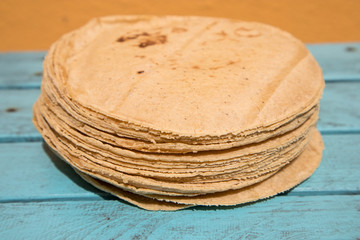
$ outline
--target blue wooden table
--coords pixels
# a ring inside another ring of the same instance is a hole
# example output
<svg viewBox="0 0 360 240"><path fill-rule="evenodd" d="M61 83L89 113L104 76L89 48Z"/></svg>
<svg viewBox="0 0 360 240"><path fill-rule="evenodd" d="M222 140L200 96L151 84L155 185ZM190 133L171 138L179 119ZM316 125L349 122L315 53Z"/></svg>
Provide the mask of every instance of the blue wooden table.
<svg viewBox="0 0 360 240"><path fill-rule="evenodd" d="M325 44L307 45L322 66L327 85L321 103L320 119L318 126L322 133L326 147L321 165L312 177L292 190L272 198L235 207L199 207L173 212L152 212L140 209L100 191L91 186L78 177L71 168L50 152L31 123L32 113L32 105L40 92L42 62L45 52L0 53L0 239L360 239L360 42L347 44Z"/></svg>

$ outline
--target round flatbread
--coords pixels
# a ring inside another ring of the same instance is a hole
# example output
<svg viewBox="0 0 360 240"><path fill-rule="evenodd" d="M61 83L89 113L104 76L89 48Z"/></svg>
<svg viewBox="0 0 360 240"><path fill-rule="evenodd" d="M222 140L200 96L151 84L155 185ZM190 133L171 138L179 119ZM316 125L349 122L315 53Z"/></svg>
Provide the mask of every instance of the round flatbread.
<svg viewBox="0 0 360 240"><path fill-rule="evenodd" d="M52 149L69 164L88 182L129 202L149 210L174 210L196 205L234 205L269 197L292 188L310 176L320 163L323 146L320 133L315 129L324 82L320 67L303 43L284 31L264 24L219 18L167 16L114 16L94 19L84 26L65 35L52 45L44 61L44 74L41 87L42 92L34 107L34 123Z"/></svg>
<svg viewBox="0 0 360 240"><path fill-rule="evenodd" d="M110 17L95 19L82 28L64 36L50 50L48 60L55 67L51 76L53 83L65 99L70 99L74 108L82 109L83 113L100 121L109 118L134 129L144 129L154 133L169 133L174 139L189 138L226 138L240 134L251 129L260 131L264 128L293 119L299 114L315 106L319 101L324 84L320 68L313 57L302 43L287 33L278 29L264 24L223 19L198 17L167 17L128 16L124 17ZM98 124L106 126L106 120Z"/></svg>

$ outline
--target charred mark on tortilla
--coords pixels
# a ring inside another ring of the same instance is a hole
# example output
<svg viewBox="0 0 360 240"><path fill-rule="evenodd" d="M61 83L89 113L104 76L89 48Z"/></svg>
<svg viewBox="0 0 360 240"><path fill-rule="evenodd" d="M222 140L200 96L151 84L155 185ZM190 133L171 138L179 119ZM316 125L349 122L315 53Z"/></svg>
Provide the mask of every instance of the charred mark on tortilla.
<svg viewBox="0 0 360 240"><path fill-rule="evenodd" d="M149 36L149 33L145 32L142 33L134 34L126 36L123 36L117 39L117 42L124 42L128 40L136 39L141 36Z"/></svg>
<svg viewBox="0 0 360 240"><path fill-rule="evenodd" d="M162 35L158 33L152 34L146 33L148 32L142 32L144 33L133 34L126 36L122 36L120 37L115 41L120 42L124 42L130 40L138 39L139 41L137 45L138 47L143 48L157 44L163 44L167 42L167 37L166 35Z"/></svg>
<svg viewBox="0 0 360 240"><path fill-rule="evenodd" d="M148 46L155 45L156 43L157 42L148 39L146 40L139 43L141 44L137 45L141 48L144 48Z"/></svg>
<svg viewBox="0 0 360 240"><path fill-rule="evenodd" d="M153 38L148 39L144 39L144 41L141 41L138 46L141 48L145 48L145 47L157 44L162 44L166 43L167 39L167 36L165 35L158 35L156 36L151 37Z"/></svg>

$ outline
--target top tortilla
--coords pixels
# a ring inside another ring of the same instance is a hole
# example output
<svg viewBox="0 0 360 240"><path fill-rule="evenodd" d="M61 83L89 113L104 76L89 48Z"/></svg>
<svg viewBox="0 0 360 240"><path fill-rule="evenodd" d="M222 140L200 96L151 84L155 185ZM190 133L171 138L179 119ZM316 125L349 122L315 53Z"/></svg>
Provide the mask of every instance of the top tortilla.
<svg viewBox="0 0 360 240"><path fill-rule="evenodd" d="M215 18L167 16L163 17L141 16L114 16L95 19L83 27L62 37L51 49L49 53L53 60L57 75L51 79L63 95L79 106L89 111L127 123L135 129L139 127L146 128L150 131L166 132L182 137L224 136L237 134L250 129L260 129L296 116L318 103L324 84L320 67L303 44L288 33L264 24Z"/></svg>

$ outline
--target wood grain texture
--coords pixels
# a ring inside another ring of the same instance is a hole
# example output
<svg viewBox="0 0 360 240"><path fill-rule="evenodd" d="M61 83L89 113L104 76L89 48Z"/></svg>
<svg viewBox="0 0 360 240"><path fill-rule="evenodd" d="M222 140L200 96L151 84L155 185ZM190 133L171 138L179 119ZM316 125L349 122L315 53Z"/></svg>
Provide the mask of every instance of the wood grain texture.
<svg viewBox="0 0 360 240"><path fill-rule="evenodd" d="M173 212L150 212L125 204L120 204L116 201L89 201L51 202L37 202L0 204L0 239L138 239L279 239L357 239L360 235L360 196L318 196L298 197L283 196L239 207L213 208L197 208Z"/></svg>
<svg viewBox="0 0 360 240"><path fill-rule="evenodd" d="M344 81L342 80L353 81L351 80L360 81L360 42L353 42L355 43L337 44L307 44L307 47L311 52L319 63L323 71L324 77L327 82L334 81Z"/></svg>
<svg viewBox="0 0 360 240"><path fill-rule="evenodd" d="M30 143L8 143L0 144L0 202L25 201L39 201L59 199L67 200L74 199L102 199L102 196L110 197L110 195L96 189L86 182L79 176L74 171L70 166L53 154L51 150L46 145L41 142L34 142Z"/></svg>
<svg viewBox="0 0 360 240"><path fill-rule="evenodd" d="M320 166L310 178L302 184L298 186L288 193L290 195L296 195L298 196L305 195L348 194L360 194L360 180L359 176L360 168L360 134L332 134L328 135L323 135L323 139L325 144L325 148Z"/></svg>
<svg viewBox="0 0 360 240"><path fill-rule="evenodd" d="M35 142L31 143L6 143L0 144L0 202L38 201L53 200L57 200L102 199L103 197L116 199L108 194L96 189L82 179L74 172L72 168L52 153L44 143L40 142ZM324 195L328 194L333 195L360 194L360 180L359 175L360 163L359 159L360 153L360 134L345 134L341 135L324 135L325 149L322 162L319 168L312 177L286 194L294 196L315 195Z"/></svg>
<svg viewBox="0 0 360 240"><path fill-rule="evenodd" d="M40 94L40 90L36 89L24 90L0 90L0 142L29 141L38 141L42 139L40 135L35 128L32 123L32 106L35 101Z"/></svg>
<svg viewBox="0 0 360 240"><path fill-rule="evenodd" d="M63 34L81 26L91 18L100 16L120 14L144 14L167 15L193 15L223 17L262 22L276 26L289 32L305 42L327 42L360 41L360 19L359 15L360 1L356 0L314 0L310 1L298 0L240 0L184 0L180 1L170 0L106 0L100 1L96 0L58 1L34 0L30 1L22 0L1 0L0 5L0 30L2 34L0 40L0 50L11 50L48 49L51 43Z"/></svg>
<svg viewBox="0 0 360 240"><path fill-rule="evenodd" d="M42 76L42 63L46 52L15 52L11 53L0 53L0 89L9 89L14 88L18 89L27 88L39 88Z"/></svg>
<svg viewBox="0 0 360 240"><path fill-rule="evenodd" d="M323 96L320 103L320 109L318 127L322 133L350 132L360 132L360 82L346 83L336 82L338 83L330 83L326 85Z"/></svg>

